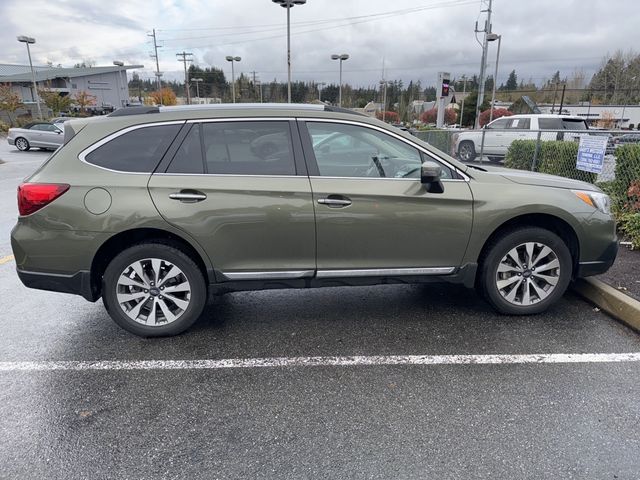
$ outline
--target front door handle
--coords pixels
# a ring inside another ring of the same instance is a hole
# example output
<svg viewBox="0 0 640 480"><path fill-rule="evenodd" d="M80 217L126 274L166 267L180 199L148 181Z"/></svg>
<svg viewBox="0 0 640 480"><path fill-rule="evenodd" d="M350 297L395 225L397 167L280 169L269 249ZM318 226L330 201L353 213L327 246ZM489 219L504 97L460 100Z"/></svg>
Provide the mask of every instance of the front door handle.
<svg viewBox="0 0 640 480"><path fill-rule="evenodd" d="M207 195L202 192L195 190L182 190L179 192L169 193L169 198L173 200L178 200L184 203L194 203L202 201L206 199Z"/></svg>
<svg viewBox="0 0 640 480"><path fill-rule="evenodd" d="M326 198L321 198L316 201L320 204L325 205L331 208L340 208L348 206L352 204L352 202L349 198L339 195L330 195Z"/></svg>

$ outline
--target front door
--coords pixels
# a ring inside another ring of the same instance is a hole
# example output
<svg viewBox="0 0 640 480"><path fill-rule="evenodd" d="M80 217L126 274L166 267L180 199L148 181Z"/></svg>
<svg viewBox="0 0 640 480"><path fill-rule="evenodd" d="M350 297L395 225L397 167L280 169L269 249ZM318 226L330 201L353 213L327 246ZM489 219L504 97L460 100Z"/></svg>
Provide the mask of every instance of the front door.
<svg viewBox="0 0 640 480"><path fill-rule="evenodd" d="M308 121L300 124L305 153L310 171L317 225L317 265L319 277L340 276L423 274L440 274L449 273L460 265L469 239L472 221L472 198L470 189L466 181L444 164L444 193L429 193L420 182L420 167L425 154L400 138L387 133L382 129L352 122ZM352 155L344 152L338 145L353 145Z"/></svg>
<svg viewBox="0 0 640 480"><path fill-rule="evenodd" d="M220 280L272 280L311 277L315 270L315 227L310 185L306 171L300 171L301 159L296 166L294 151L294 141L299 143L299 138L291 135L291 122L286 120L260 121L237 121L193 123L165 172L153 174L148 186L155 205L166 220L195 238L207 252Z"/></svg>

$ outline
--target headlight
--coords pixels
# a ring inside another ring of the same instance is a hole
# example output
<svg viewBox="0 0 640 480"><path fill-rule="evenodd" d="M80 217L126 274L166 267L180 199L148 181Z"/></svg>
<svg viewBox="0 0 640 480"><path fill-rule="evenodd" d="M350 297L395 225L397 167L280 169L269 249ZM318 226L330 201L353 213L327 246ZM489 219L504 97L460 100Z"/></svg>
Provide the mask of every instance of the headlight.
<svg viewBox="0 0 640 480"><path fill-rule="evenodd" d="M585 203L595 208L601 212L608 215L610 214L610 200L609 196L603 193L599 192L590 191L572 190L572 193Z"/></svg>

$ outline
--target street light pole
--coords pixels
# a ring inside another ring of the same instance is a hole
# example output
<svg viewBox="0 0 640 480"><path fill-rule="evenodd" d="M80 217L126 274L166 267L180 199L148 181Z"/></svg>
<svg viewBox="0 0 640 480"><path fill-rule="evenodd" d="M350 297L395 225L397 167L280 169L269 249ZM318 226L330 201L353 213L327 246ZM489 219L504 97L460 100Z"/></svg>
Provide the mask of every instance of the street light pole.
<svg viewBox="0 0 640 480"><path fill-rule="evenodd" d="M234 62L238 62L241 61L241 57L237 56L227 56L225 57L227 61L231 62L232 72L232 89L233 103L236 103L235 86L235 85Z"/></svg>
<svg viewBox="0 0 640 480"><path fill-rule="evenodd" d="M319 83L318 84L318 100L321 101L321 96L322 86L323 88L326 84L326 82L321 82Z"/></svg>
<svg viewBox="0 0 640 480"><path fill-rule="evenodd" d="M459 125L461 129L462 127L464 109L464 105L466 94L466 75L462 75L463 83L463 94L461 106L460 117Z"/></svg>
<svg viewBox="0 0 640 480"><path fill-rule="evenodd" d="M31 44L35 44L35 38L26 36L18 36L17 39L20 43L26 43L28 55L31 73L32 78L33 90L32 98L36 101L39 118L41 121L43 118L39 96L37 91L37 87L36 80L31 57L29 45Z"/></svg>
<svg viewBox="0 0 640 480"><path fill-rule="evenodd" d="M290 9L297 5L302 5L306 3L306 0L271 0L275 3L279 5L287 10L287 57L288 79L288 103L291 103L291 62L290 39Z"/></svg>
<svg viewBox="0 0 640 480"><path fill-rule="evenodd" d="M388 82L386 80L382 80L379 82L382 87L383 85L383 103L382 116L382 120L384 123L386 117L386 113L387 93L387 86Z"/></svg>
<svg viewBox="0 0 640 480"><path fill-rule="evenodd" d="M192 78L192 83L193 81L196 85L196 89L197 103L200 104L199 87L199 83L204 81L203 80L202 78Z"/></svg>
<svg viewBox="0 0 640 480"><path fill-rule="evenodd" d="M339 107L343 106L342 105L342 62L350 58L348 54L332 54L331 57L332 60L339 60Z"/></svg>
<svg viewBox="0 0 640 480"><path fill-rule="evenodd" d="M496 89L499 59L501 43L501 36L494 33L487 34L487 40L491 42L492 41L498 40L498 44L496 58L495 71L493 79L492 98L491 97L490 113L489 124L493 119L493 112L495 104L495 95Z"/></svg>

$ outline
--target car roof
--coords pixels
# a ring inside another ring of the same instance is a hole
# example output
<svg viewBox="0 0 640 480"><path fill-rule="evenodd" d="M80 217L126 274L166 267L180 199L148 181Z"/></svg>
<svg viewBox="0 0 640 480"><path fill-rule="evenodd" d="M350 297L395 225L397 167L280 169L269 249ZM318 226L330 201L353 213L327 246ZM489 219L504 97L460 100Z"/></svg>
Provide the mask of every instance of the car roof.
<svg viewBox="0 0 640 480"><path fill-rule="evenodd" d="M561 114L563 115L553 114L516 114L507 118L545 118L556 118L576 120L585 120L578 116L571 115L567 115ZM505 118L504 116L500 118Z"/></svg>

